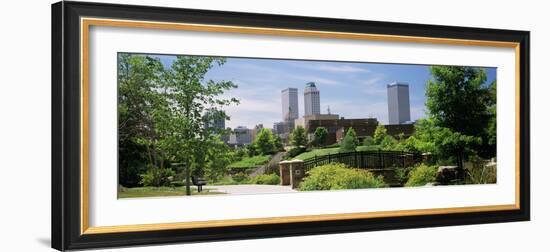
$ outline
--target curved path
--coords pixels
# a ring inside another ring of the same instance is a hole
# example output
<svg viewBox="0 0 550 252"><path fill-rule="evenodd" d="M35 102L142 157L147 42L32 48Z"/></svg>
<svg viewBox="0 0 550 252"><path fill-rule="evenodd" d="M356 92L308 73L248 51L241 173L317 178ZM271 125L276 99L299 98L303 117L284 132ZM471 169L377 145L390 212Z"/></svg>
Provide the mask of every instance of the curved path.
<svg viewBox="0 0 550 252"><path fill-rule="evenodd" d="M259 166L251 173L249 175L251 178L262 174L274 172L273 170L270 170L270 167L274 167L278 168L278 165L282 158L285 153L286 152L279 152L273 155L272 155L268 163L264 165L260 166ZM277 169L274 170L277 171Z"/></svg>
<svg viewBox="0 0 550 252"><path fill-rule="evenodd" d="M208 186L204 186L203 189L208 189L212 191L216 191L234 195L257 194L283 193L290 193L297 192L297 190L291 188L291 186L271 185L242 184L244 185L230 185Z"/></svg>

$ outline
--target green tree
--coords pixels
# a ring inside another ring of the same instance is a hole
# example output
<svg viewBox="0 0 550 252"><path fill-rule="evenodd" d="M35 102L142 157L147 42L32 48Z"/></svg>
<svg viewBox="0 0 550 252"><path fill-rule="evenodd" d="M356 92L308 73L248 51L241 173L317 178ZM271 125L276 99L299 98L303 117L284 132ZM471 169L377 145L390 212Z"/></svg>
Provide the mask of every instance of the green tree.
<svg viewBox="0 0 550 252"><path fill-rule="evenodd" d="M238 99L221 97L226 91L238 87L230 81L221 81L205 80L206 73L215 65L222 66L225 62L225 58L188 56L178 56L165 76L165 81L160 90L167 102L167 106L160 110L157 129L164 133L163 149L172 154L173 159L184 163L189 169L193 169L195 174L201 174L207 161L207 149L212 146L214 132L212 128L207 126L213 119L228 119L227 115L223 111L223 107L238 103ZM219 111L218 113L212 113L208 116L203 116L214 110ZM187 189L189 195L189 188Z"/></svg>
<svg viewBox="0 0 550 252"><path fill-rule="evenodd" d="M328 130L324 127L317 127L314 133L314 144L318 146L322 146L325 142L327 138L328 134Z"/></svg>
<svg viewBox="0 0 550 252"><path fill-rule="evenodd" d="M293 146L297 147L301 147L307 145L307 138L306 133L304 127L300 126L297 126L292 132L290 136L291 142Z"/></svg>
<svg viewBox="0 0 550 252"><path fill-rule="evenodd" d="M342 143L339 150L347 152L350 151L355 151L357 146L359 145L359 141L357 137L356 133L354 129L350 127L347 132L345 137L343 138Z"/></svg>
<svg viewBox="0 0 550 252"><path fill-rule="evenodd" d="M275 152L276 150L275 141L273 136L272 131L266 128L262 128L258 133L254 142L255 145L258 150L262 155L271 154Z"/></svg>
<svg viewBox="0 0 550 252"><path fill-rule="evenodd" d="M244 148L245 148L247 156L251 157L256 155L258 154L258 150L254 142L252 143L247 145L246 144Z"/></svg>
<svg viewBox="0 0 550 252"><path fill-rule="evenodd" d="M376 144L373 137L369 136L366 136L363 141L362 145L365 146L369 146L374 145Z"/></svg>
<svg viewBox="0 0 550 252"><path fill-rule="evenodd" d="M388 136L387 133L387 129L382 125L378 125L375 130L374 135L374 142L377 144L381 144L384 139Z"/></svg>
<svg viewBox="0 0 550 252"><path fill-rule="evenodd" d="M496 81L493 81L490 86L490 90L491 104L488 109L490 116L489 122L487 130L487 141L488 145L494 148L495 148L496 144L496 123L497 125L496 116Z"/></svg>
<svg viewBox="0 0 550 252"><path fill-rule="evenodd" d="M135 55L120 53L118 57L118 91L120 170L121 184L135 184L144 178L132 173L154 175L163 173L152 170L162 169L174 162L183 163L187 168L187 174L203 175L205 170L223 166L225 161L218 159L231 151L220 145L219 135L225 132L209 125L216 120L229 119L223 110L224 107L239 103L236 98L223 98L225 91L238 87L229 81L219 81L205 80L206 73L215 65L221 66L225 62L224 58L210 57L179 56L167 70L158 58L141 55ZM141 159L146 165L139 165ZM211 150L219 152L214 155ZM144 168L150 169L146 174Z"/></svg>
<svg viewBox="0 0 550 252"><path fill-rule="evenodd" d="M275 151L284 151L284 146L282 140L279 136L274 136L273 139L273 144L275 148Z"/></svg>
<svg viewBox="0 0 550 252"><path fill-rule="evenodd" d="M436 125L433 119L420 119L415 126L415 135L405 141L405 145L408 150L426 152L432 153L441 164L456 164L456 160L457 156L468 156L475 153L475 148L481 144L481 137L468 136L451 130L452 129L441 127Z"/></svg>
<svg viewBox="0 0 550 252"><path fill-rule="evenodd" d="M481 137L483 143L476 149L485 155L483 156L493 156L496 152L496 145L490 143L491 134L490 130L490 123L495 113L491 111L496 102L496 85L486 84L487 77L486 72L481 68L453 66L432 66L430 70L433 79L427 82L426 93L427 100L426 105L430 115L434 120L436 126L449 129L451 132L458 133L465 136Z"/></svg>
<svg viewBox="0 0 550 252"><path fill-rule="evenodd" d="M226 173L228 165L235 161L235 154L231 151L229 146L219 139L219 137L215 137L212 141L210 147L207 152L207 161L205 175L211 180L216 181L222 178Z"/></svg>
<svg viewBox="0 0 550 252"><path fill-rule="evenodd" d="M387 135L381 140L380 144L380 148L383 150L394 150L392 151L400 150L399 147L399 142L393 137L389 135Z"/></svg>
<svg viewBox="0 0 550 252"><path fill-rule="evenodd" d="M163 168L167 155L161 150L160 140L164 135L156 130L156 121L159 115L158 111L164 104L162 96L157 90L161 87L164 75L164 69L160 61L156 58L140 55L121 54L118 57L118 121L119 161L119 183L125 186L137 186L141 179L140 175L148 169Z"/></svg>

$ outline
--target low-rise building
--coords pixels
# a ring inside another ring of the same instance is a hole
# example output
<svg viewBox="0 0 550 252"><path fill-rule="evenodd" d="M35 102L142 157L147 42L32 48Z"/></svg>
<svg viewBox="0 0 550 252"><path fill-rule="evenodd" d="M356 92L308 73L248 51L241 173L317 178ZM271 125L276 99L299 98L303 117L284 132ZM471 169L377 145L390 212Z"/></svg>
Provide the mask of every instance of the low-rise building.
<svg viewBox="0 0 550 252"><path fill-rule="evenodd" d="M354 129L359 140L361 141L367 136L373 137L376 129L377 125L355 125L353 126L340 128L336 133L336 142L340 142L345 136L350 127ZM403 135L404 138L407 138L414 134L415 129L414 128L414 124L395 124L391 125L383 125L386 129L388 135L390 135L399 140L400 135Z"/></svg>
<svg viewBox="0 0 550 252"><path fill-rule="evenodd" d="M360 141L367 136L373 137L376 127L380 124L376 118L359 118L347 119L342 117L342 118L308 120L304 122L304 127L311 141L314 135L315 130L319 127L327 128L328 134L325 144L333 144L341 141L349 129L349 128L353 128ZM414 124L383 125L387 129L387 133L397 138L402 133L404 137L408 137L414 134Z"/></svg>
<svg viewBox="0 0 550 252"><path fill-rule="evenodd" d="M233 130L229 137L228 145L233 146L243 146L252 143L253 140L252 129L248 129L247 127L243 126L239 126L234 129Z"/></svg>

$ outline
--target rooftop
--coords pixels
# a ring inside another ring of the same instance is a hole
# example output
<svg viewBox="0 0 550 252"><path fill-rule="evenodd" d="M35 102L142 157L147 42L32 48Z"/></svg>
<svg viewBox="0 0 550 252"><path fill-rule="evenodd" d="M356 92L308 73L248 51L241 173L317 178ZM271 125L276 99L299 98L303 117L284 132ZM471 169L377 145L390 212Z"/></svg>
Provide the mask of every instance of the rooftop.
<svg viewBox="0 0 550 252"><path fill-rule="evenodd" d="M409 85L408 83L402 82L393 82L387 85L387 87L401 86L408 87Z"/></svg>
<svg viewBox="0 0 550 252"><path fill-rule="evenodd" d="M316 87L315 83L313 82L308 82L307 84L306 82L306 87Z"/></svg>

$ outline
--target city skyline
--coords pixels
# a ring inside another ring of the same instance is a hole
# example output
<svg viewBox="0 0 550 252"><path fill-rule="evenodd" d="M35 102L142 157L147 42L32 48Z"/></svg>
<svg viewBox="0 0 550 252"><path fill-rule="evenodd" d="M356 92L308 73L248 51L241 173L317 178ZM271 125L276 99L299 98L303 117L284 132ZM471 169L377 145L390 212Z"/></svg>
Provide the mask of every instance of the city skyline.
<svg viewBox="0 0 550 252"><path fill-rule="evenodd" d="M388 124L402 124L411 121L410 114L409 87L408 83L399 82L395 82L387 85L388 99Z"/></svg>
<svg viewBox="0 0 550 252"><path fill-rule="evenodd" d="M227 96L236 97L241 101L240 105L229 107L225 109L231 119L225 122L226 127L244 126L250 129L259 124L269 127L283 118L282 111L281 91L288 88L298 88L298 113L301 118L305 113L305 104L304 94L307 82L314 82L319 92L323 94L320 104L320 114L326 114L329 106L332 113L347 118L359 118L374 117L384 124L388 124L388 114L387 85L393 82L404 82L409 83L410 94L410 111L411 121L425 117L424 105L425 101L424 89L426 81L431 78L428 65L339 62L245 58L233 58L229 57L223 66L215 66L206 74L205 81L210 79L215 81L226 80L232 81L240 87L227 92ZM176 57L169 55L151 55L159 58L165 67L169 67ZM496 68L484 68L487 73L487 84L496 79Z"/></svg>
<svg viewBox="0 0 550 252"><path fill-rule="evenodd" d="M300 115L299 110L298 93L298 89L296 88L286 88L281 91L281 108L282 120L285 121L293 120L298 119Z"/></svg>
<svg viewBox="0 0 550 252"><path fill-rule="evenodd" d="M316 86L314 82L308 82L304 90L304 114L305 116L322 114L321 113L320 106L320 92L316 87Z"/></svg>

